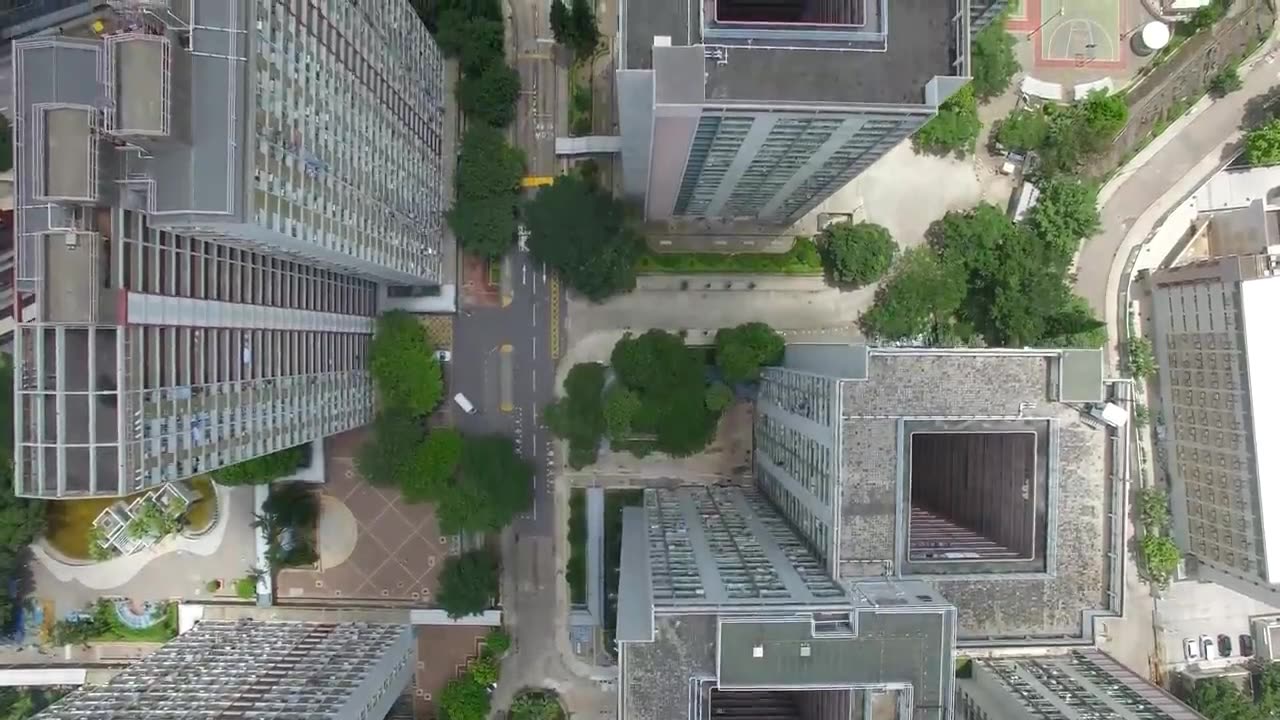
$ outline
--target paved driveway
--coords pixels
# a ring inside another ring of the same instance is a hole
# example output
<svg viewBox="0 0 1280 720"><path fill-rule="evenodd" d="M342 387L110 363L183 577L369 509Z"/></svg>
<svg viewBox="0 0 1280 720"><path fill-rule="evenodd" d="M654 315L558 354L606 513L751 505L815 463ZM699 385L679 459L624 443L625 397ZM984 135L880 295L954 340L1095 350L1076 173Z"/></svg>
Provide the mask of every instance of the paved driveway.
<svg viewBox="0 0 1280 720"><path fill-rule="evenodd" d="M367 483L354 468L353 456L366 436L361 428L326 440L325 458L327 479L323 494L345 506L355 519L356 543L349 556L332 567L320 567L315 570L285 570L279 576L278 597L283 600L302 598L349 598L407 601L414 604L430 605L437 576L455 541L440 534L432 506L428 504L405 504L395 489L377 488Z"/></svg>
<svg viewBox="0 0 1280 720"><path fill-rule="evenodd" d="M1234 653L1238 653L1238 635L1251 633L1250 617L1280 613L1279 609L1215 584L1190 581L1172 583L1168 591L1156 603L1156 626L1160 636L1163 659L1167 667L1178 667L1186 664L1182 649L1183 639L1208 635L1216 638L1219 633L1231 636Z"/></svg>

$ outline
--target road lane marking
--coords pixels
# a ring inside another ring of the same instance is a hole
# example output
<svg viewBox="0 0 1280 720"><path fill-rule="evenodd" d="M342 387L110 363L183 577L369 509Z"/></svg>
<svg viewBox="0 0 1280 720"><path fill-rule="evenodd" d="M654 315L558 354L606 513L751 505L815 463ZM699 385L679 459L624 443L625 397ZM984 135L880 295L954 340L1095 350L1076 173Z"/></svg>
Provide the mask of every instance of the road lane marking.
<svg viewBox="0 0 1280 720"><path fill-rule="evenodd" d="M536 393L536 370L532 370L532 390Z"/></svg>
<svg viewBox="0 0 1280 720"><path fill-rule="evenodd" d="M535 303L532 307L532 326L535 327L537 326L537 314L536 310L537 306Z"/></svg>
<svg viewBox="0 0 1280 720"><path fill-rule="evenodd" d="M527 264L522 264L522 286L527 286L528 282L527 281Z"/></svg>
<svg viewBox="0 0 1280 720"><path fill-rule="evenodd" d="M542 270L541 274L544 285L546 284L547 279L547 275L546 271L547 271L546 263L542 261Z"/></svg>
<svg viewBox="0 0 1280 720"><path fill-rule="evenodd" d="M536 343L537 337L535 334L532 338L532 359L535 360L537 359L536 347Z"/></svg>
<svg viewBox="0 0 1280 720"><path fill-rule="evenodd" d="M510 343L501 345L500 354L500 410L504 413L510 413L515 408L512 400L513 392L513 369L512 365L513 355L513 347Z"/></svg>

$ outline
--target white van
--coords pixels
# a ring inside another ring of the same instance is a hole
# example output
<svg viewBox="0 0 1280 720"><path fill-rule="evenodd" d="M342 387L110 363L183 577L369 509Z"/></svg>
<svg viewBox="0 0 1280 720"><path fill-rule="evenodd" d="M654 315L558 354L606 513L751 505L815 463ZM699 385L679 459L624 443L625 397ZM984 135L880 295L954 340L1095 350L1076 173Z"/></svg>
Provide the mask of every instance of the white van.
<svg viewBox="0 0 1280 720"><path fill-rule="evenodd" d="M456 393L453 400L468 414L476 414L476 409L472 403L461 393Z"/></svg>

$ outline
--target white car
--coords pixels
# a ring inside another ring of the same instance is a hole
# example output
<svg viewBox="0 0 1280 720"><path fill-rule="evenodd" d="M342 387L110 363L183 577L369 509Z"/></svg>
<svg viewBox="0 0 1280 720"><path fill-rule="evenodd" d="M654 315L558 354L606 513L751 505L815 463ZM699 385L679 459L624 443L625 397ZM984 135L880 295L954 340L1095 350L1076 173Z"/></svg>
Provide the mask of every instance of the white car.
<svg viewBox="0 0 1280 720"><path fill-rule="evenodd" d="M434 353L436 359L441 363L450 362L452 357L451 351L442 349L438 350Z"/></svg>
<svg viewBox="0 0 1280 720"><path fill-rule="evenodd" d="M1199 639L1202 655L1205 660L1215 660L1218 656L1218 651L1215 639L1208 635L1201 635Z"/></svg>
<svg viewBox="0 0 1280 720"><path fill-rule="evenodd" d="M1185 638L1183 647L1186 660L1193 661L1200 658L1200 650L1198 641L1194 638Z"/></svg>

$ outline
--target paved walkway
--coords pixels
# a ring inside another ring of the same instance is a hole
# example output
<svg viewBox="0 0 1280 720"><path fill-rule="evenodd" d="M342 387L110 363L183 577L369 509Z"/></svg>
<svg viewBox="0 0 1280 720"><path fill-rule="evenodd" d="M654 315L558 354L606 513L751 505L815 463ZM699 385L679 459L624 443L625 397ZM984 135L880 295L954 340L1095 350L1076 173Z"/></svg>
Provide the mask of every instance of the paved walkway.
<svg viewBox="0 0 1280 720"><path fill-rule="evenodd" d="M206 597L211 593L205 588L210 580L222 580L224 588L217 594L221 598L234 598L233 580L244 575L255 562L252 489L247 487L231 488L218 487L219 517L214 528L198 539L172 538L143 553L96 564L72 565L55 559L38 543L32 546L36 561L30 564L36 600L52 603L58 617L70 611L81 609L105 594L125 596L138 601Z"/></svg>

